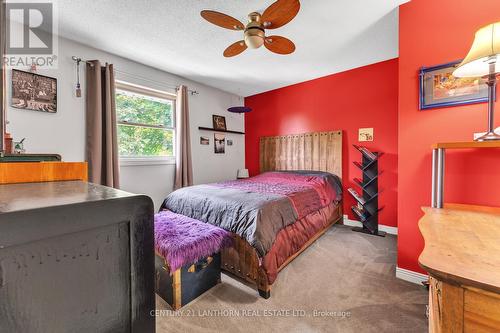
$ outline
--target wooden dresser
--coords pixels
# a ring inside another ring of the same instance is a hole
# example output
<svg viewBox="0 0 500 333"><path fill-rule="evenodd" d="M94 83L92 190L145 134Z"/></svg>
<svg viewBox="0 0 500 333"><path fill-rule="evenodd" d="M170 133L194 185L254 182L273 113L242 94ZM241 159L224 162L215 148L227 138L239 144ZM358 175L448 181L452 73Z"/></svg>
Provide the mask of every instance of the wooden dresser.
<svg viewBox="0 0 500 333"><path fill-rule="evenodd" d="M425 247L419 258L419 264L430 274L429 313L429 332L500 332L500 208L452 204L446 204L443 209L431 208L423 208L425 214L418 224L425 241Z"/></svg>
<svg viewBox="0 0 500 333"><path fill-rule="evenodd" d="M87 181L88 177L88 172L87 163L83 162L16 162L0 163L0 184L26 183L35 182L59 181L78 180Z"/></svg>

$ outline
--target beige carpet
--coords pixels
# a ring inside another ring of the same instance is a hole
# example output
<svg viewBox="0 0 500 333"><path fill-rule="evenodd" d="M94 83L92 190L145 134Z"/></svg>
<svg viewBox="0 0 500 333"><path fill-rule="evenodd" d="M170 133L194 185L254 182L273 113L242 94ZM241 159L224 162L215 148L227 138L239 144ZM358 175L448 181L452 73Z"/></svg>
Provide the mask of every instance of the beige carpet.
<svg viewBox="0 0 500 333"><path fill-rule="evenodd" d="M424 288L395 278L396 248L396 239L393 235L384 238L356 233L344 226L335 226L281 272L273 287L270 299L266 300L259 297L257 291L223 274L223 282L177 312L169 311L170 307L161 298L157 297L157 310L166 310L157 317L157 332L285 332L427 332L426 312L427 294ZM324 311L320 317L318 311Z"/></svg>

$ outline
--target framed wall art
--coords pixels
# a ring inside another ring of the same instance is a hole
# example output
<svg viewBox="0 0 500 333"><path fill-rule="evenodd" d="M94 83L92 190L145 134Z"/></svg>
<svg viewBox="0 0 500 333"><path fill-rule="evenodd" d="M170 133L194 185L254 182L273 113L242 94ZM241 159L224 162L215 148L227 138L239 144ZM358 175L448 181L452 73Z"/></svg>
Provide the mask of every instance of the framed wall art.
<svg viewBox="0 0 500 333"><path fill-rule="evenodd" d="M57 79L33 73L12 69L12 99L11 103L12 107L21 109L39 111L50 113L57 113Z"/></svg>
<svg viewBox="0 0 500 333"><path fill-rule="evenodd" d="M225 152L225 135L223 134L215 133L214 136L214 143L215 153L218 154L224 154Z"/></svg>
<svg viewBox="0 0 500 333"><path fill-rule="evenodd" d="M203 145L209 145L210 143L210 142L209 138L201 136L200 139L200 144Z"/></svg>
<svg viewBox="0 0 500 333"><path fill-rule="evenodd" d="M485 82L482 78L462 78L454 77L452 73L462 61L455 61L453 62L431 67L423 67L420 71L420 110L443 107L486 102L488 101L488 88Z"/></svg>
<svg viewBox="0 0 500 333"><path fill-rule="evenodd" d="M213 115L213 128L216 130L220 130L225 131L227 130L226 125L226 120L224 116L217 115Z"/></svg>

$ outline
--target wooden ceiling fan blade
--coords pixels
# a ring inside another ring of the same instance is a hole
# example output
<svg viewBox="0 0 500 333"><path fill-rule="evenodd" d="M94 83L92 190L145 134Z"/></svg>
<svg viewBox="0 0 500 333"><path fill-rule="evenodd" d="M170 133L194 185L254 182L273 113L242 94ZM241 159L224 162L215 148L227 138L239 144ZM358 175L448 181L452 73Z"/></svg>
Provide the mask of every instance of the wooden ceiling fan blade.
<svg viewBox="0 0 500 333"><path fill-rule="evenodd" d="M294 43L290 40L284 37L280 36L268 36L270 37L266 37L265 42L264 44L266 48L272 52L283 55L290 54L294 52L296 48Z"/></svg>
<svg viewBox="0 0 500 333"><path fill-rule="evenodd" d="M245 25L238 20L228 15L219 12L208 10L203 10L200 14L204 19L213 24L227 29L236 30L243 30Z"/></svg>
<svg viewBox="0 0 500 333"><path fill-rule="evenodd" d="M240 54L247 49L247 46L243 40L241 40L229 46L224 52L224 57L233 57Z"/></svg>
<svg viewBox="0 0 500 333"><path fill-rule="evenodd" d="M300 9L300 0L277 0L265 10L262 16L262 22L264 22L264 27L267 29L275 29L285 25L291 21L298 13Z"/></svg>

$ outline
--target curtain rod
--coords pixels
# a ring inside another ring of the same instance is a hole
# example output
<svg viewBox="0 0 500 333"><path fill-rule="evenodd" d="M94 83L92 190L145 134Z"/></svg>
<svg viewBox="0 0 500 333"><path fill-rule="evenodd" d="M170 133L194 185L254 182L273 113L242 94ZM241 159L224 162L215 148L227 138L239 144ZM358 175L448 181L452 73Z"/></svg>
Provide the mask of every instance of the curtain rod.
<svg viewBox="0 0 500 333"><path fill-rule="evenodd" d="M129 73L115 68L114 71L121 74L138 79L144 81L154 83L164 87L169 87L167 88L178 90L180 86L176 85L170 85L163 82L158 81L154 80L134 74ZM88 64L93 67L94 65L93 63L87 60L84 60L78 57L74 56L72 56L72 60L78 63L80 62L84 62ZM195 90L189 90L188 88L188 92L192 95L199 95L199 92Z"/></svg>

